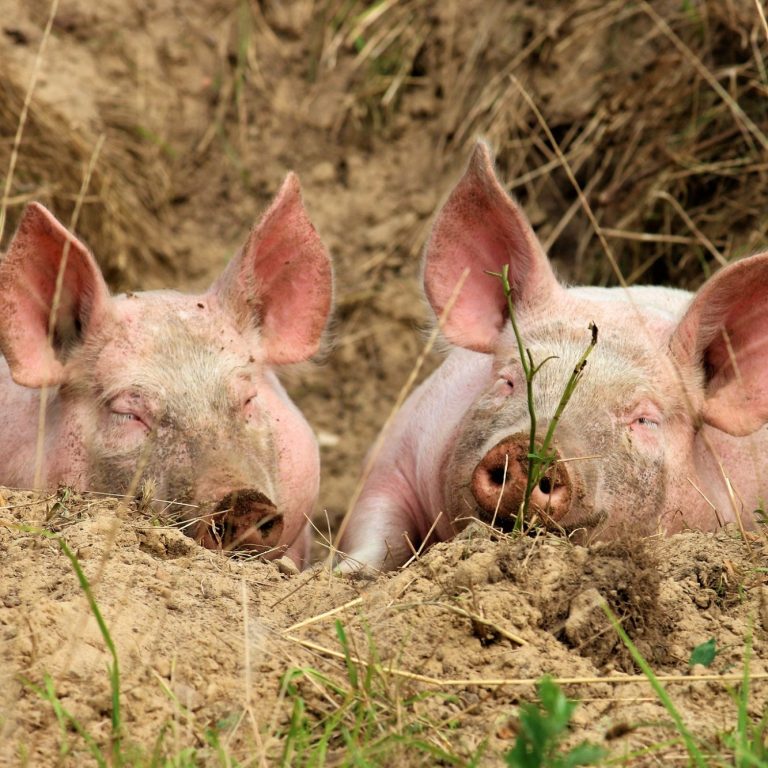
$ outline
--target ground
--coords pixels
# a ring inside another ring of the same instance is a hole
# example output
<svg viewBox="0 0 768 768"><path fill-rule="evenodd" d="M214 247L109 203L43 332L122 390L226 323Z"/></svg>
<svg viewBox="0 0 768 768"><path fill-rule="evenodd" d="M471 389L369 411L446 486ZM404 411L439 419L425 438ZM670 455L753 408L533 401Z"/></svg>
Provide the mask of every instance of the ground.
<svg viewBox="0 0 768 768"><path fill-rule="evenodd" d="M766 33L754 2L470 2L298 0L293 2L61 0L49 36L44 31L51 7L47 0L0 0L0 168L10 168L14 139L41 42L45 45L10 186L2 243L5 247L25 202L40 199L68 222L91 164L77 229L93 249L114 289L203 288L219 273L290 170L298 172L311 218L333 255L336 275L335 318L320 360L283 373L286 385L320 437L323 469L315 558L347 509L364 455L421 353L429 318L418 283L419 257L434 211L456 181L478 135L492 143L507 187L521 202L565 280L597 284L614 283L610 254L628 280L695 286L720 263L766 244ZM111 659L78 577L54 533L77 555L115 644L120 665L125 741L150 754L161 733L163 754L194 747L201 764L222 764L211 733L243 764L300 764L298 702L311 724L340 707L348 725L359 715L351 690L371 704L383 726L360 739L373 745L382 733L404 733L446 754L421 750L409 742L386 742L372 759L381 765L457 763L498 765L517 735L517 704L535 698L534 683L544 674L572 680L564 690L578 700L572 742L587 738L640 765L682 758L686 749L668 730L670 718L598 606L604 598L658 675L685 677L666 683L688 727L719 746L738 718L732 693L750 655L752 719L764 711L768 612L765 539L745 540L731 531L585 548L551 537L508 539L481 528L433 549L402 571L365 582L335 578L318 569L290 576L273 564L227 558L201 549L176 530L155 527L134 505L58 492L43 496L4 489L0 515L1 762L35 765L82 765L89 748L81 735L60 728L53 705L39 692L48 678L61 703L104 750L109 742L113 708L107 666ZM608 255L552 147L560 145L607 241ZM710 669L688 666L690 651L713 637L720 652ZM345 742L334 735L328 762L341 763ZM440 361L433 353L422 374ZM542 110L540 122L525 95Z"/></svg>

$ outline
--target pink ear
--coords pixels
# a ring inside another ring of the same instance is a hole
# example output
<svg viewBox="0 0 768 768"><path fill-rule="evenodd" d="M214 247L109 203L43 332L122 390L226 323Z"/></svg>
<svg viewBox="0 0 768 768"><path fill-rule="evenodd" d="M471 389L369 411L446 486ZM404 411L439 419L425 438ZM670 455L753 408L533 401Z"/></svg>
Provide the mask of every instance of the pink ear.
<svg viewBox="0 0 768 768"><path fill-rule="evenodd" d="M317 351L330 311L332 299L332 273L330 259L303 206L298 178L290 172L272 204L250 235L246 243L211 289L242 322L259 328L268 361L275 364L285 364L305 360Z"/></svg>
<svg viewBox="0 0 768 768"><path fill-rule="evenodd" d="M723 269L708 281L697 293L671 340L672 353L681 364L702 366L705 378L705 397L702 413L705 422L732 435L750 434L768 422L768 314L765 309L768 298L768 252L742 260Z"/></svg>
<svg viewBox="0 0 768 768"><path fill-rule="evenodd" d="M443 328L445 336L457 345L484 352L492 350L507 318L507 307L500 280L484 273L488 271L500 272L502 265L509 264L514 304L522 311L529 305L550 300L553 293L561 289L534 233L521 210L513 202L496 179L489 149L483 142L478 142L466 172L439 213L426 248L424 274L424 286L427 297L437 316L442 313L465 269L469 268L470 272Z"/></svg>
<svg viewBox="0 0 768 768"><path fill-rule="evenodd" d="M32 203L26 207L18 229L0 266L0 348L8 363L13 378L18 384L31 387L54 386L63 382L66 351L96 324L104 312L109 293L98 266L86 247L63 227L47 209L38 203ZM61 285L53 337L49 339L49 324L58 278L66 250L66 260L61 277Z"/></svg>

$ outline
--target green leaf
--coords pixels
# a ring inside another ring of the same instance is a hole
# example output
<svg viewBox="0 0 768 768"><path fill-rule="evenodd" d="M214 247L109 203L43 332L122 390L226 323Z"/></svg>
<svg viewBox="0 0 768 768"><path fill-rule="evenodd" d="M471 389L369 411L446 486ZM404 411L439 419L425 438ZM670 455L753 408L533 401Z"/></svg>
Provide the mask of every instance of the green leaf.
<svg viewBox="0 0 768 768"><path fill-rule="evenodd" d="M545 677L539 682L538 691L542 705L548 716L549 732L553 735L559 735L567 728L574 710L577 706L576 702L570 701L559 686L550 679Z"/></svg>
<svg viewBox="0 0 768 768"><path fill-rule="evenodd" d="M716 641L714 637L695 647L692 652L689 661L690 667L699 664L708 667L712 664L718 652L716 646Z"/></svg>
<svg viewBox="0 0 768 768"><path fill-rule="evenodd" d="M572 768L576 766L581 766L594 765L605 757L607 750L600 746L585 741L570 750L563 758L560 764L563 768Z"/></svg>
<svg viewBox="0 0 768 768"><path fill-rule="evenodd" d="M577 766L593 764L605 755L605 750L601 747L584 742L567 752L559 750L559 741L568 730L577 702L569 700L558 684L548 677L544 677L539 681L537 688L539 703L522 703L519 708L519 731L514 747L505 754L505 761L509 768L569 768Z"/></svg>

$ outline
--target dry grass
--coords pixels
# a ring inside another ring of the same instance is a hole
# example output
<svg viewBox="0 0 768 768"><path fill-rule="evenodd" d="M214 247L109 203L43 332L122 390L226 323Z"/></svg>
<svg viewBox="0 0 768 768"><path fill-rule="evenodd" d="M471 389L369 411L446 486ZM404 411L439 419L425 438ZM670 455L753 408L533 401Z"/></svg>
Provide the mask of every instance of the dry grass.
<svg viewBox="0 0 768 768"><path fill-rule="evenodd" d="M424 117L446 162L455 165L455 156L465 157L477 135L490 139L511 192L519 197L568 278L590 283L615 282L614 271L602 256L603 250L543 129L513 81L517 77L536 101L608 238L614 241L627 282L663 282L691 286L726 260L755 251L768 241L768 221L764 216L768 170L765 154L768 127L765 29L753 0L634 3L589 1L528 7L500 2L461 12L456 3L377 2L363 14L357 3L319 3L335 21L322 48L320 75L332 68L343 71L349 97L342 118L348 128L365 134L386 121L371 118L374 103L380 116L392 112L392 93L398 93L397 107L416 118L423 93L435 94L437 121ZM370 74L386 56L396 60L389 71Z"/></svg>
<svg viewBox="0 0 768 768"><path fill-rule="evenodd" d="M167 202L170 182L162 164L147 161L158 149L140 140L135 128L117 105L103 110L109 121L104 151L93 172L89 192L84 199L77 230L96 256L110 284L120 287L134 287L147 268L170 272L172 254L162 240L158 218ZM18 162L9 187L7 221L4 234L6 241L12 234L25 204L36 199L51 208L60 220L68 223L74 210L83 176L99 138L84 129L76 130L67 125L67 120L50 105L37 101L33 94L19 151ZM0 82L0 136L15 135L24 103L28 78L9 67ZM13 145L11 139L0 141L0 167L8 168Z"/></svg>

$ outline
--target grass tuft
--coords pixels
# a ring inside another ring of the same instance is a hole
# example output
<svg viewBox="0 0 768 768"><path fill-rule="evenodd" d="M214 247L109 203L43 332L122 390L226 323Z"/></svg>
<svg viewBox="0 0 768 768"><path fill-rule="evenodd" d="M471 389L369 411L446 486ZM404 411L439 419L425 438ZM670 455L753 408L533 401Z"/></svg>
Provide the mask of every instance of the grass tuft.
<svg viewBox="0 0 768 768"><path fill-rule="evenodd" d="M294 667L284 675L281 684L281 698L286 697L290 703L290 719L279 735L282 748L276 764L286 767L291 766L311 767L329 764L339 766L396 765L407 758L409 765L443 765L471 766L476 764L484 750L482 746L469 755L460 755L450 748L442 731L450 729L451 722L435 722L420 713L423 704L431 699L452 700L452 696L434 691L404 690L402 682L387 675L372 638L368 637L369 663L361 662L342 623L336 620L335 628L343 659L343 676L340 681L312 667ZM307 684L314 695L308 696Z"/></svg>

